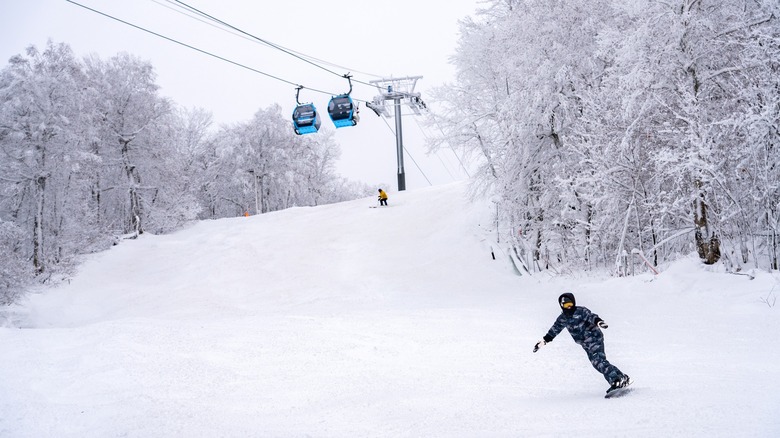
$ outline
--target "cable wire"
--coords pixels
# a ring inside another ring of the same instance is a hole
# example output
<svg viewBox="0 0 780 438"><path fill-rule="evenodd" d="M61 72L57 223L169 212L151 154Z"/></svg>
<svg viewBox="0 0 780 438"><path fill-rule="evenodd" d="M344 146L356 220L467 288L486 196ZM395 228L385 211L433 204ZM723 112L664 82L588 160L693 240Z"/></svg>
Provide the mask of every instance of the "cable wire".
<svg viewBox="0 0 780 438"><path fill-rule="evenodd" d="M447 142L451 151L459 163L461 167L467 176L467 177L471 178L471 176L460 157L452 146L451 142L448 140L446 135L434 113L429 111L429 115L430 114L433 121L441 133L442 135L442 139Z"/></svg>
<svg viewBox="0 0 780 438"><path fill-rule="evenodd" d="M453 181L457 180L450 170L438 152L437 150L434 154L440 162L442 166L448 174ZM414 121L427 143L429 141L429 137L417 119L418 118L413 118Z"/></svg>
<svg viewBox="0 0 780 438"><path fill-rule="evenodd" d="M431 187L433 185L416 161L408 150L404 145L403 147L404 151L412 161L425 179ZM395 132L387 121L385 117L381 117L384 122L393 135L395 136L396 134Z"/></svg>
<svg viewBox="0 0 780 438"><path fill-rule="evenodd" d="M308 59L317 61L324 64L344 69L348 71L352 71L369 76L380 78L384 76L358 70L333 63L277 44L271 45L256 39L225 28L209 22L214 20L210 19L206 20L195 15L192 12L180 5L174 0L149 0L159 5L175 12L198 21L219 30L255 43L263 45L267 47L276 48L277 46ZM162 2L170 4L171 6L163 4ZM202 14L194 13L195 14L203 16Z"/></svg>
<svg viewBox="0 0 780 438"><path fill-rule="evenodd" d="M309 60L283 47L271 42L251 34L198 9L179 0L173 0L182 6L214 21L220 24L243 34L294 57L332 74L341 77L347 77L345 75L338 73ZM354 79L354 82L376 88L375 85Z"/></svg>
<svg viewBox="0 0 780 438"><path fill-rule="evenodd" d="M68 2L75 5L105 17L166 40L220 60L248 70L262 75L294 86L308 89L320 93L333 96L343 93L334 93L318 89L303 86L294 82L285 79L262 71L237 62L196 47L142 27L121 19L71 0L65 0ZM354 98L352 99L358 101L369 102L364 100Z"/></svg>

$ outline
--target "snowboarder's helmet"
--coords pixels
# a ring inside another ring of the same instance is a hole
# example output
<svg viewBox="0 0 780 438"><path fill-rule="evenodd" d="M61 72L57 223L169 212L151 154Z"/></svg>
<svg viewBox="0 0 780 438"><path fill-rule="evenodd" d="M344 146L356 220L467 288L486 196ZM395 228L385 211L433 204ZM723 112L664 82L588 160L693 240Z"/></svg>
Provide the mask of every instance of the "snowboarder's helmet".
<svg viewBox="0 0 780 438"><path fill-rule="evenodd" d="M559 298L559 304L563 310L568 310L572 308L576 305L575 299L573 294L569 293L563 293Z"/></svg>

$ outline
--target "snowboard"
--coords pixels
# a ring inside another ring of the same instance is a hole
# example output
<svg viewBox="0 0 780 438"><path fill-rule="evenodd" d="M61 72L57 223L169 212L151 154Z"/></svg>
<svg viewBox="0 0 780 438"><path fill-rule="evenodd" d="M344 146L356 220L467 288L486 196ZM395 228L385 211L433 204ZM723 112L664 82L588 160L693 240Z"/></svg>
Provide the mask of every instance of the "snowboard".
<svg viewBox="0 0 780 438"><path fill-rule="evenodd" d="M633 382L633 380L629 380L628 384L625 386L606 393L605 398L607 399L620 397L624 396L633 391L631 385Z"/></svg>

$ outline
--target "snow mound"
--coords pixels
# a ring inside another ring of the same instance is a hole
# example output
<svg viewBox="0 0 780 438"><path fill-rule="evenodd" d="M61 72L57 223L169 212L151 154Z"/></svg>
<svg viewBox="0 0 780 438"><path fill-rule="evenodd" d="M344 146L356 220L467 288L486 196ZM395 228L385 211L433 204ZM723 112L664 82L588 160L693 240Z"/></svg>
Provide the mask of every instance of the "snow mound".
<svg viewBox="0 0 780 438"><path fill-rule="evenodd" d="M771 300L780 290L778 275L756 272L754 278L709 271L692 256L665 268L660 275L643 274L625 279L518 277L504 258L491 258L491 211L485 203L467 203L464 184L456 184L390 194L389 208L371 208L373 198L311 208L297 208L253 217L201 222L171 235L142 237L90 257L69 284L36 295L12 310L16 327L0 328L0 437L32 437L397 436L457 437L490 436L775 436L780 433L779 314ZM605 333L608 359L634 378L634 391L626 397L605 401L606 382L591 367L583 351L564 333L535 354L530 351L558 316L556 297L563 291L575 292L579 304L589 308L610 323Z"/></svg>

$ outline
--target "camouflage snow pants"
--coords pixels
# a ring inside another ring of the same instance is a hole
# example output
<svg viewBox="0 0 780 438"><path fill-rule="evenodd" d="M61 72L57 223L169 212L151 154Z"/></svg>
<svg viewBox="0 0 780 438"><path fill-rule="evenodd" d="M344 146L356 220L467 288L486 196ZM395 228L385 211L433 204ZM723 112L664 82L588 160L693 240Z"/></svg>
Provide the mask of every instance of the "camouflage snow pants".
<svg viewBox="0 0 780 438"><path fill-rule="evenodd" d="M603 340L587 342L581 345L587 354L592 365L597 371L601 373L610 385L622 377L623 377L623 373L615 366L613 365L607 360Z"/></svg>

